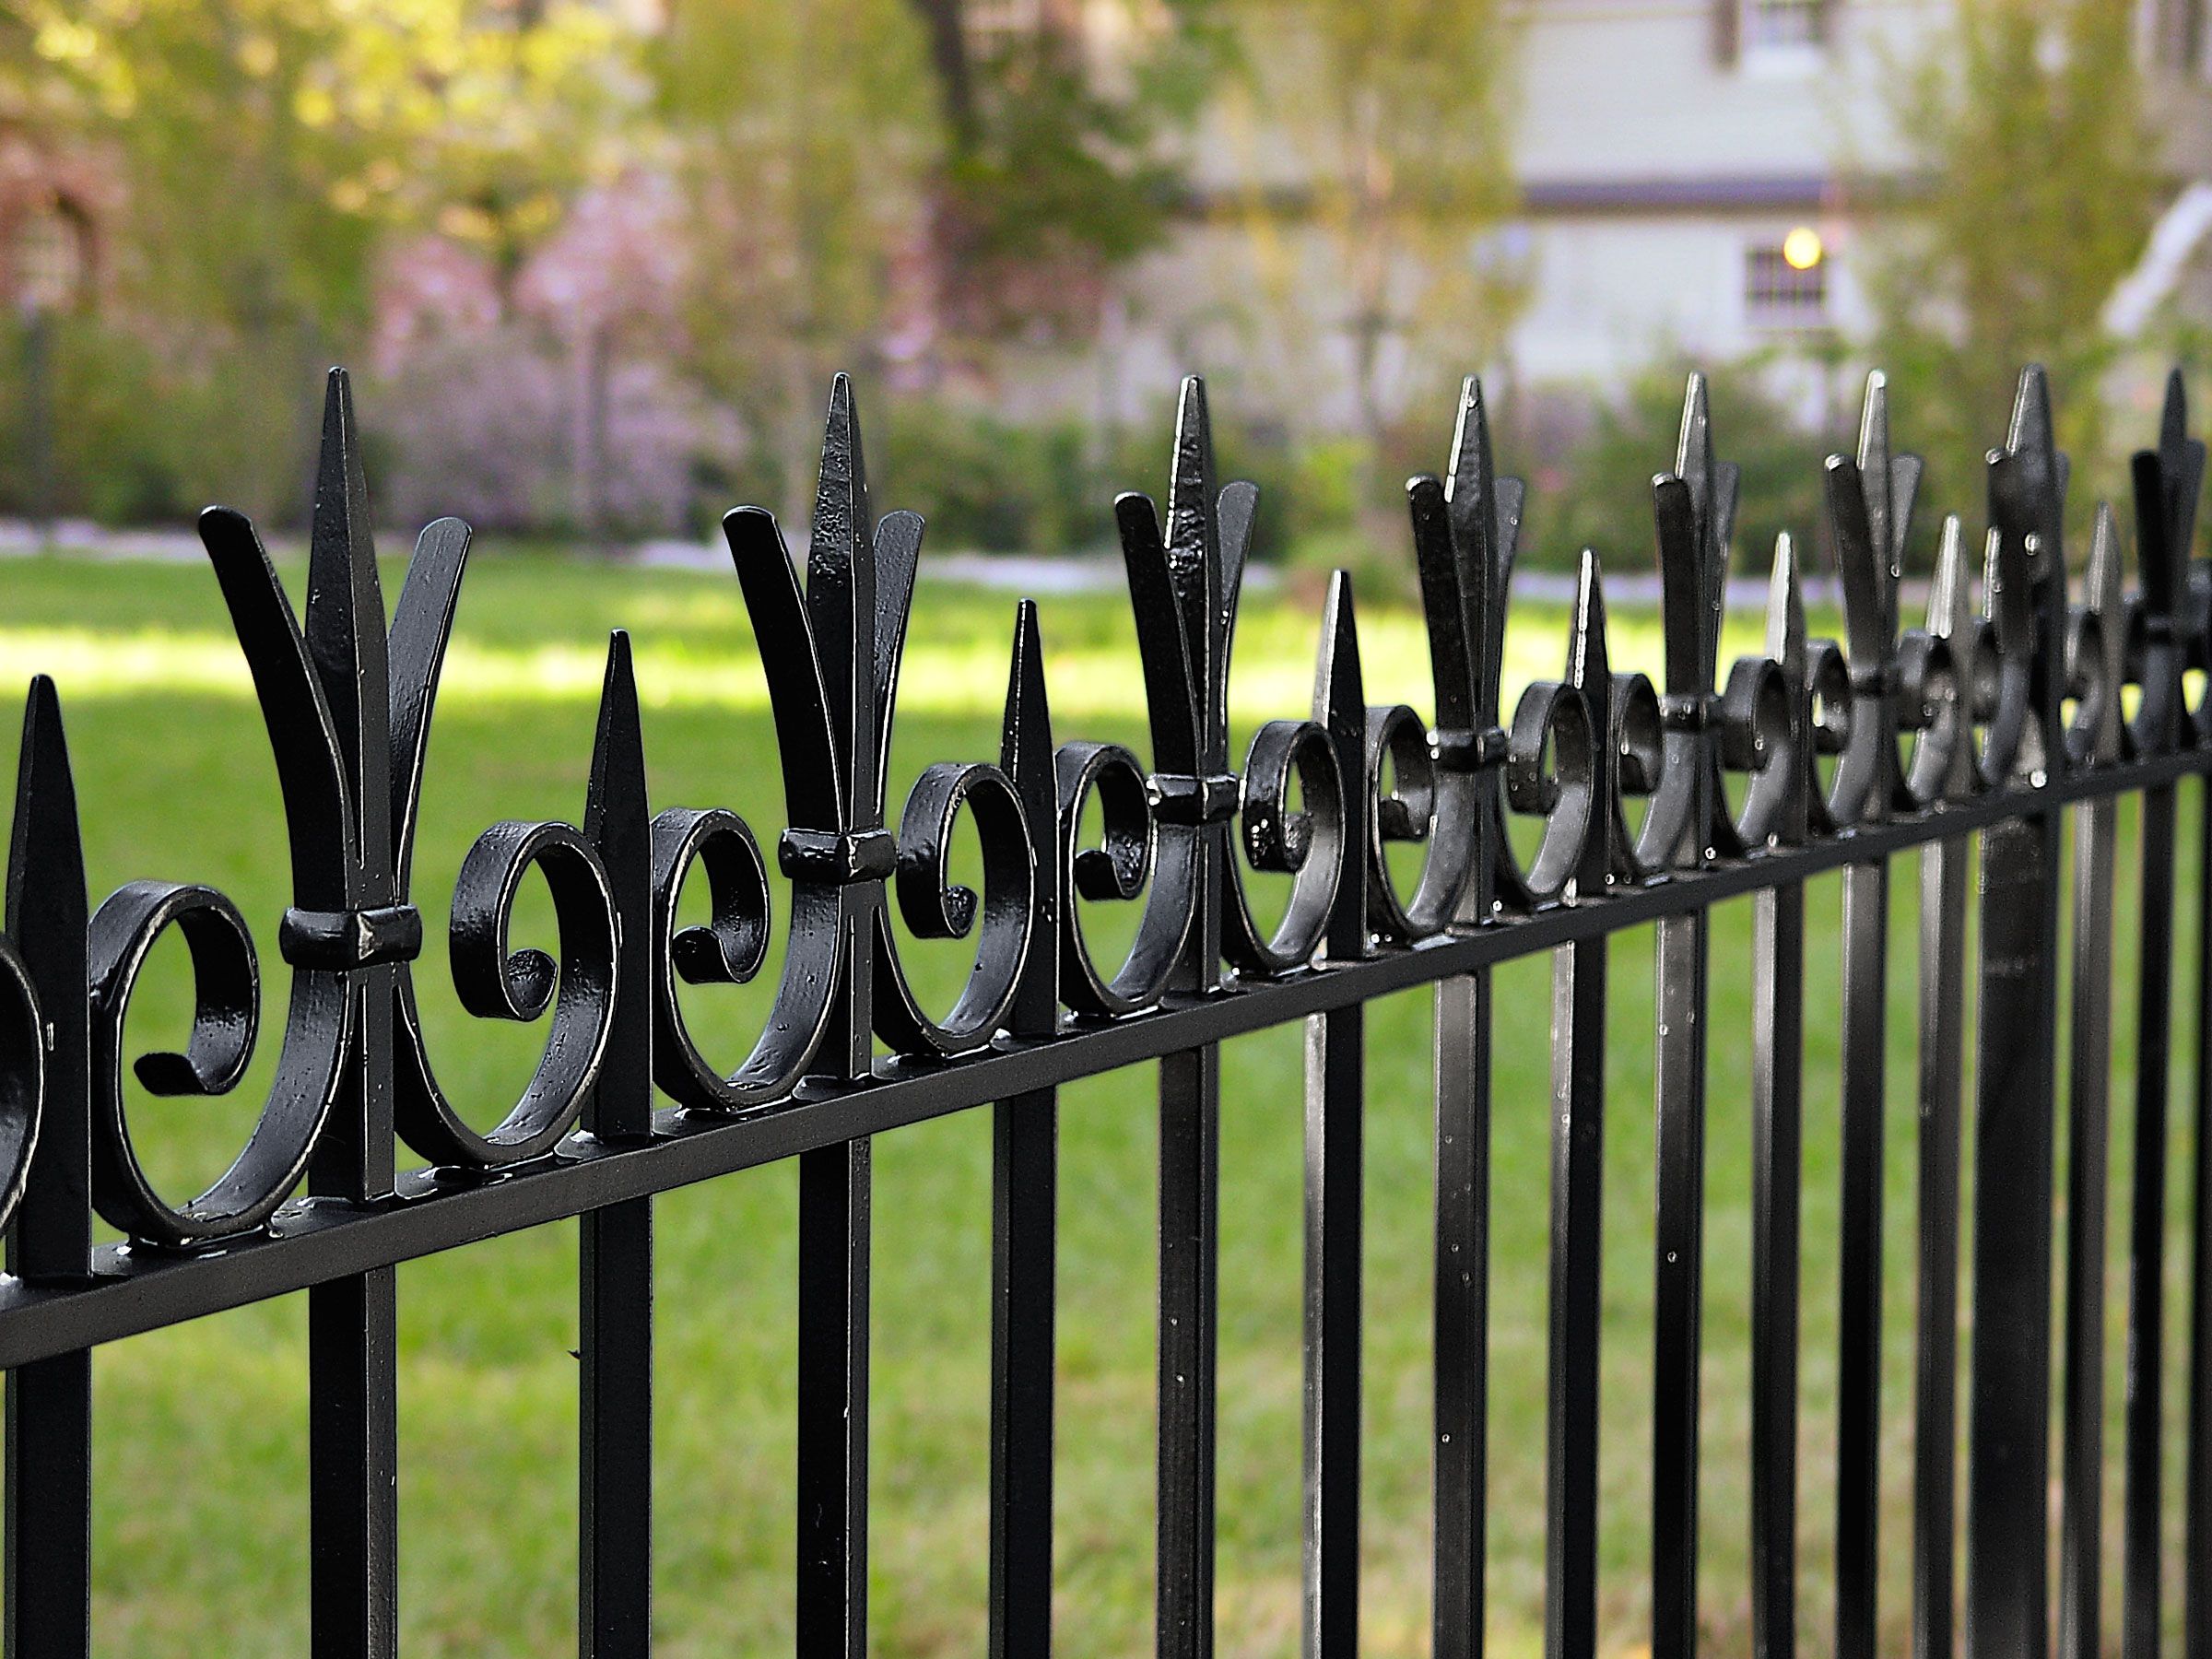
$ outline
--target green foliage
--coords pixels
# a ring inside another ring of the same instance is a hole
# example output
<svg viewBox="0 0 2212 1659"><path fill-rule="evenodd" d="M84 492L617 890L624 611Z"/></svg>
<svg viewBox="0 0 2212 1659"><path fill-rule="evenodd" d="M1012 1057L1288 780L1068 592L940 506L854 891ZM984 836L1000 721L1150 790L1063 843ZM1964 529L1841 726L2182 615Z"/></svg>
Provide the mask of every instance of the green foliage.
<svg viewBox="0 0 2212 1659"><path fill-rule="evenodd" d="M1532 492L1521 556L1529 564L1569 569L1583 547L1594 547L1609 570L1648 571L1655 558L1650 480L1674 468L1688 367L1660 362L1635 375L1618 399L1598 405L1591 429L1568 457L1560 489ZM1770 569L1775 536L1786 530L1808 556L1821 533L1821 434L1806 429L1790 410L1762 391L1748 370L1710 382L1709 393L1718 457L1743 469L1733 545L1735 570L1759 575Z"/></svg>
<svg viewBox="0 0 2212 1659"><path fill-rule="evenodd" d="M870 465L883 482L885 502L921 511L928 521L930 546L941 549L1048 553L1065 550L1081 540L1096 541L1108 525L1103 498L1094 500L1092 468L1086 464L1081 429L1070 422L1011 423L926 398L893 405L888 439Z"/></svg>
<svg viewBox="0 0 2212 1659"><path fill-rule="evenodd" d="M606 166L606 136L635 99L621 30L600 6L565 0L523 8L447 0L383 6L320 0L22 0L0 42L0 85L34 85L41 138L92 156L113 175L115 201L102 224L99 304L112 337L97 346L74 330L79 381L63 388L72 425L88 431L121 417L96 392L108 365L131 358L143 379L137 394L178 428L114 453L121 482L87 477L69 486L80 500L166 501L171 468L188 476L194 498L214 490L258 513L296 514L315 418L314 370L333 358L358 354L371 320L380 258L394 233L430 230L490 250L505 270L558 222L565 198Z"/></svg>
<svg viewBox="0 0 2212 1659"><path fill-rule="evenodd" d="M1296 319L1305 335L1339 335L1349 342L1359 429L1379 452L1386 426L1385 346L1397 342L1412 362L1480 362L1492 357L1518 304L1522 273L1476 254L1479 237L1513 207L1514 187L1505 148L1510 29L1499 0L1236 0L1245 73L1228 112L1253 161L1245 167L1244 210L1262 264L1264 298L1291 313L1328 294L1328 314ZM1287 198L1270 159L1286 149L1297 159L1299 188ZM1366 490L1370 511L1380 511L1396 481L1376 477ZM1317 250L1324 258L1318 283L1310 263Z"/></svg>
<svg viewBox="0 0 2212 1659"><path fill-rule="evenodd" d="M1884 349L1906 435L1930 458L1933 500L1970 505L1980 487L1970 463L2001 438L2018 368L2042 361L2059 387L2072 389L2054 413L2086 485L2103 491L2117 482L2096 388L2115 349L2098 326L2100 312L2114 285L2140 255L2161 188L2142 75L2134 59L2134 8L2123 0L1961 0L1954 20L1900 84L1893 113L1912 154L1915 183L1890 220L1896 227L1873 277Z"/></svg>
<svg viewBox="0 0 2212 1659"><path fill-rule="evenodd" d="M1171 430L1171 410L1127 426L1103 449L1087 422L1070 418L1011 421L954 400L914 396L889 402L884 429L869 439L879 504L919 510L928 521L930 546L942 550L1042 554L1111 551L1116 545L1111 503L1123 490L1142 490L1164 505L1167 456L1162 436ZM1252 555L1262 562L1280 559L1299 537L1339 524L1347 510L1340 485L1314 490L1309 452L1294 453L1278 439L1231 419L1217 421L1216 434L1221 477L1249 478L1262 489Z"/></svg>
<svg viewBox="0 0 2212 1659"><path fill-rule="evenodd" d="M953 326L981 339L1013 334L1088 334L1095 321L1101 286L1112 271L1161 242L1171 223L1166 211L1181 194L1182 168L1161 142L1198 113L1229 37L1216 20L1220 0L1166 0L1141 16L1133 8L1128 60L1103 76L1069 32L1057 27L1003 30L975 49L959 0L911 0L929 24L947 142L933 206L934 242L942 265L944 304Z"/></svg>

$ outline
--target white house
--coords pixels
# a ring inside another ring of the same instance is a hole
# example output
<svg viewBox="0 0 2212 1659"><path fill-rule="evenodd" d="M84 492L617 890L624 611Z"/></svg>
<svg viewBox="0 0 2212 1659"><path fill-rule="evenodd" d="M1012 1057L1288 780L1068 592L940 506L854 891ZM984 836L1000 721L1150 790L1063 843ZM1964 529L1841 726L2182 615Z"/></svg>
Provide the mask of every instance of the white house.
<svg viewBox="0 0 2212 1659"><path fill-rule="evenodd" d="M1510 37L1500 44L1513 66L1510 153L1520 205L1503 229L1464 248L1469 265L1506 266L1524 279L1525 301L1502 341L1492 340L1475 366L1528 383L1611 382L1665 351L1718 363L1761 352L1786 365L1861 338L1873 323L1843 179L1898 179L1907 165L1894 128L1898 80L1947 19L1951 0L1509 0ZM1308 161L1279 123L1227 106L1205 121L1192 152L1203 213L1130 275L1098 359L1100 412L1130 416L1185 366L1213 370L1317 426L1350 424L1359 406L1343 233L1277 213L1263 230L1250 203L1294 199ZM2155 98L2176 115L2175 174L2212 177L2205 135L2209 0L2140 0L2139 29ZM1427 393L1434 347L1384 328L1372 364L1382 403ZM1066 381L1031 382L1031 393L1065 401ZM1268 54L1295 53L1295 42L1269 40Z"/></svg>

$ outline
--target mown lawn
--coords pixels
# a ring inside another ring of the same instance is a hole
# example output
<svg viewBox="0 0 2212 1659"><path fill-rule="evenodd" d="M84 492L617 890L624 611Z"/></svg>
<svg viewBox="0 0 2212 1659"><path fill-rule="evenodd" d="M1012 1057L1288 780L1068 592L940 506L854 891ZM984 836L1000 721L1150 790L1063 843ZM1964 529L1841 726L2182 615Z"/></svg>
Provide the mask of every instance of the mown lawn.
<svg viewBox="0 0 2212 1659"><path fill-rule="evenodd" d="M471 574L435 730L416 887L435 934L462 853L494 818L581 814L606 627L634 630L654 806L728 804L769 838L782 820L766 703L734 579L493 555ZM575 1229L559 1225L401 1268L402 1624L411 1654L547 1654L572 1641L575 1559ZM305 1312L296 1297L102 1349L97 1357L96 1642L103 1654L295 1654L306 1646ZM287 879L272 767L209 574L194 568L27 560L0 567L0 679L56 672L76 759L95 894L135 876L207 880L241 902L269 965ZM791 1651L794 1177L775 1167L667 1195L659 1204L657 1650L671 1656ZM980 1112L889 1135L877 1146L872 1641L882 1655L974 1653L982 1646L987 1488L990 1124ZM1071 1659L1150 1651L1155 1140L1150 1072L1074 1087L1064 1096L1057 1554L1059 1650ZM1219 1628L1224 1654L1280 1654L1295 1646L1299 1613L1300 1140L1298 1031L1240 1040L1223 1067ZM1378 1005L1369 1047L1364 1648L1383 1655L1427 1651L1430 1105L1426 998ZM1547 964L1537 959L1500 971L1495 1142L1490 1616L1496 1653L1541 1649L1547 1146ZM1645 1632L1652 1253L1651 937L1639 930L1614 946L1605 1252L1604 1623L1608 1652L1635 1652ZM1751 913L1747 900L1716 912L1712 1015L1701 1607L1712 1652L1746 1650ZM1804 1648L1828 1650L1835 1323L1837 882L1809 890L1801 1546ZM1907 1645L1915 1213L1914 864L1893 882L1886 1280L1883 1650ZM898 789L931 759L994 756L1012 604L1002 596L931 590L925 564L891 767ZM1142 742L1142 689L1123 604L1065 597L1044 607L1051 688L1062 733ZM535 1055L532 1029L488 1027L460 1013L434 935L419 980L447 1090L497 1116ZM134 1100L134 1129L166 1191L197 1190L237 1145L273 1060L266 1043L245 1088L225 1101ZM1239 721L1297 712L1309 693L1315 611L1255 596L1240 630ZM2133 854L2122 856L2112 1237L2127 1236L2133 1034ZM1410 615L1363 618L1371 698L1428 704L1425 645ZM178 1041L187 985L174 943L132 1018L138 1048ZM758 988L692 995L693 1020L734 1065L762 1006ZM1557 668L1565 614L1535 606L1517 622L1510 684ZM2169 1441L2179 1448L2186 1254L2176 1219ZM2118 1446L2124 1280L2112 1265L2110 1444ZM1618 618L1615 661L1657 668L1653 619ZM2187 1217L2188 1100L2178 1098L2171 1214ZM964 971L956 947L909 952L940 990ZM542 906L518 930L550 940Z"/></svg>

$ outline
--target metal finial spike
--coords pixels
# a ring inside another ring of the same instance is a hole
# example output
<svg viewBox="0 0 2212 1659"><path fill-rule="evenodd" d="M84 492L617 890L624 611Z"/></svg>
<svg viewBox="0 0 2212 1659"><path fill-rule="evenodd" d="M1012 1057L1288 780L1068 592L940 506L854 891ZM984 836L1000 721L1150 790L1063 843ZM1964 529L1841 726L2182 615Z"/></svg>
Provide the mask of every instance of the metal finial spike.
<svg viewBox="0 0 2212 1659"><path fill-rule="evenodd" d="M1867 374L1856 455L1869 530L1886 582L1884 598L1901 574L1901 536L1897 533L1887 381L1878 369Z"/></svg>
<svg viewBox="0 0 2212 1659"><path fill-rule="evenodd" d="M1806 633L1799 570L1791 535L1785 531L1778 533L1769 589L1767 618L1767 655L1801 678L1806 666Z"/></svg>
<svg viewBox="0 0 2212 1659"><path fill-rule="evenodd" d="M58 919L70 930L65 936L81 940L85 924L86 884L76 794L56 686L49 677L41 674L30 680L25 710L6 877L6 927L18 941L27 944L42 930L39 924Z"/></svg>
<svg viewBox="0 0 2212 1659"><path fill-rule="evenodd" d="M2185 387L2178 367L2170 375L2161 419L2159 457L2162 478L2164 531L2177 582L2191 556L2198 499L2205 467L2206 445L2188 437Z"/></svg>
<svg viewBox="0 0 2212 1659"><path fill-rule="evenodd" d="M2100 501L2096 510L2086 586L2087 610L2097 620L2097 647L2093 660L2070 663L2070 674L2085 701L2077 719L2083 722L2068 737L2069 750L2076 758L2114 762L2125 752L2122 707L2125 651L2120 548L2115 519L2109 502Z"/></svg>
<svg viewBox="0 0 2212 1659"><path fill-rule="evenodd" d="M309 607L312 615L319 593L327 587L337 599L354 571L365 568L371 586L374 582L374 558L370 508L347 371L335 366L328 371L311 533Z"/></svg>
<svg viewBox="0 0 2212 1659"><path fill-rule="evenodd" d="M1209 563L1215 549L1214 496L1214 459L1207 399L1203 378L1194 375L1184 378L1180 392L1167 512L1166 543L1171 564L1180 577L1204 561Z"/></svg>
<svg viewBox="0 0 2212 1659"><path fill-rule="evenodd" d="M1674 472L1688 485L1699 511L1703 513L1711 500L1714 455L1706 378L1701 372L1692 371L1688 378Z"/></svg>
<svg viewBox="0 0 2212 1659"><path fill-rule="evenodd" d="M1340 568L1332 573L1322 622L1313 707L1314 718L1334 729L1349 722L1349 729L1357 731L1364 718L1365 696L1350 574Z"/></svg>
<svg viewBox="0 0 2212 1659"><path fill-rule="evenodd" d="M591 766L584 830L596 840L612 814L636 814L641 823L646 795L641 724L629 634L618 628L610 632Z"/></svg>
<svg viewBox="0 0 2212 1659"><path fill-rule="evenodd" d="M610 632L582 827L606 872L617 918L616 952L617 984L624 989L650 983L653 973L651 935L653 865L651 819L629 635L617 629ZM583 1109L585 1126L595 1135L607 1140L641 1138L651 1132L653 1018L648 999L635 994L618 996L598 1082Z"/></svg>
<svg viewBox="0 0 2212 1659"><path fill-rule="evenodd" d="M2055 441L2047 376L2042 365L2032 363L2021 370L2006 440L2006 448L2016 453L2055 454Z"/></svg>
<svg viewBox="0 0 2212 1659"><path fill-rule="evenodd" d="M1602 577L1599 557L1594 548L1585 547L1581 554L1567 664L1566 683L1588 693L1610 674L1606 629L1606 614L1602 590Z"/></svg>
<svg viewBox="0 0 2212 1659"><path fill-rule="evenodd" d="M2119 540L2113 511L2108 501L2099 501L2095 513L2085 594L2088 608L2101 618L2116 619L2121 616L2122 566Z"/></svg>
<svg viewBox="0 0 2212 1659"><path fill-rule="evenodd" d="M1951 513L1944 519L1928 596L1926 630L1934 636L1947 639L1963 636L1972 615L1962 547L1962 526L1959 514Z"/></svg>
<svg viewBox="0 0 2212 1659"><path fill-rule="evenodd" d="M841 371L833 377L825 426L808 553L809 573L830 563L845 564L872 549L874 533L859 417L849 376Z"/></svg>
<svg viewBox="0 0 2212 1659"><path fill-rule="evenodd" d="M1025 598L1018 603L1011 653L999 763L1027 797L1027 785L1042 778L1049 791L1053 759L1049 711L1037 606L1033 600Z"/></svg>
<svg viewBox="0 0 2212 1659"><path fill-rule="evenodd" d="M1871 473L1879 463L1885 472L1891 451L1887 380L1883 371L1875 369L1867 373L1857 453L1862 469Z"/></svg>
<svg viewBox="0 0 2212 1659"><path fill-rule="evenodd" d="M1445 482L1446 500L1474 507L1488 497L1493 472L1492 447L1479 376L1468 375L1463 382Z"/></svg>
<svg viewBox="0 0 2212 1659"><path fill-rule="evenodd" d="M302 631L355 788L362 797L384 793L389 711L386 622L375 562L371 513L348 377L341 367L328 371L310 546L308 594Z"/></svg>

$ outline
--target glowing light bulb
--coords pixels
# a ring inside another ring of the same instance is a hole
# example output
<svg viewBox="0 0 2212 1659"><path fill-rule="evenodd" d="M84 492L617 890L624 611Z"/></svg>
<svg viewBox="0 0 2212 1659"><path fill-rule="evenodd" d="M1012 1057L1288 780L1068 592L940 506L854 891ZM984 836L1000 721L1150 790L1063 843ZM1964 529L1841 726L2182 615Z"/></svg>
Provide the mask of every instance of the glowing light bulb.
<svg viewBox="0 0 2212 1659"><path fill-rule="evenodd" d="M1789 230L1783 242L1782 252L1784 262L1794 269L1801 271L1810 270L1819 264L1824 256L1824 246L1818 232L1809 226L1800 226Z"/></svg>

